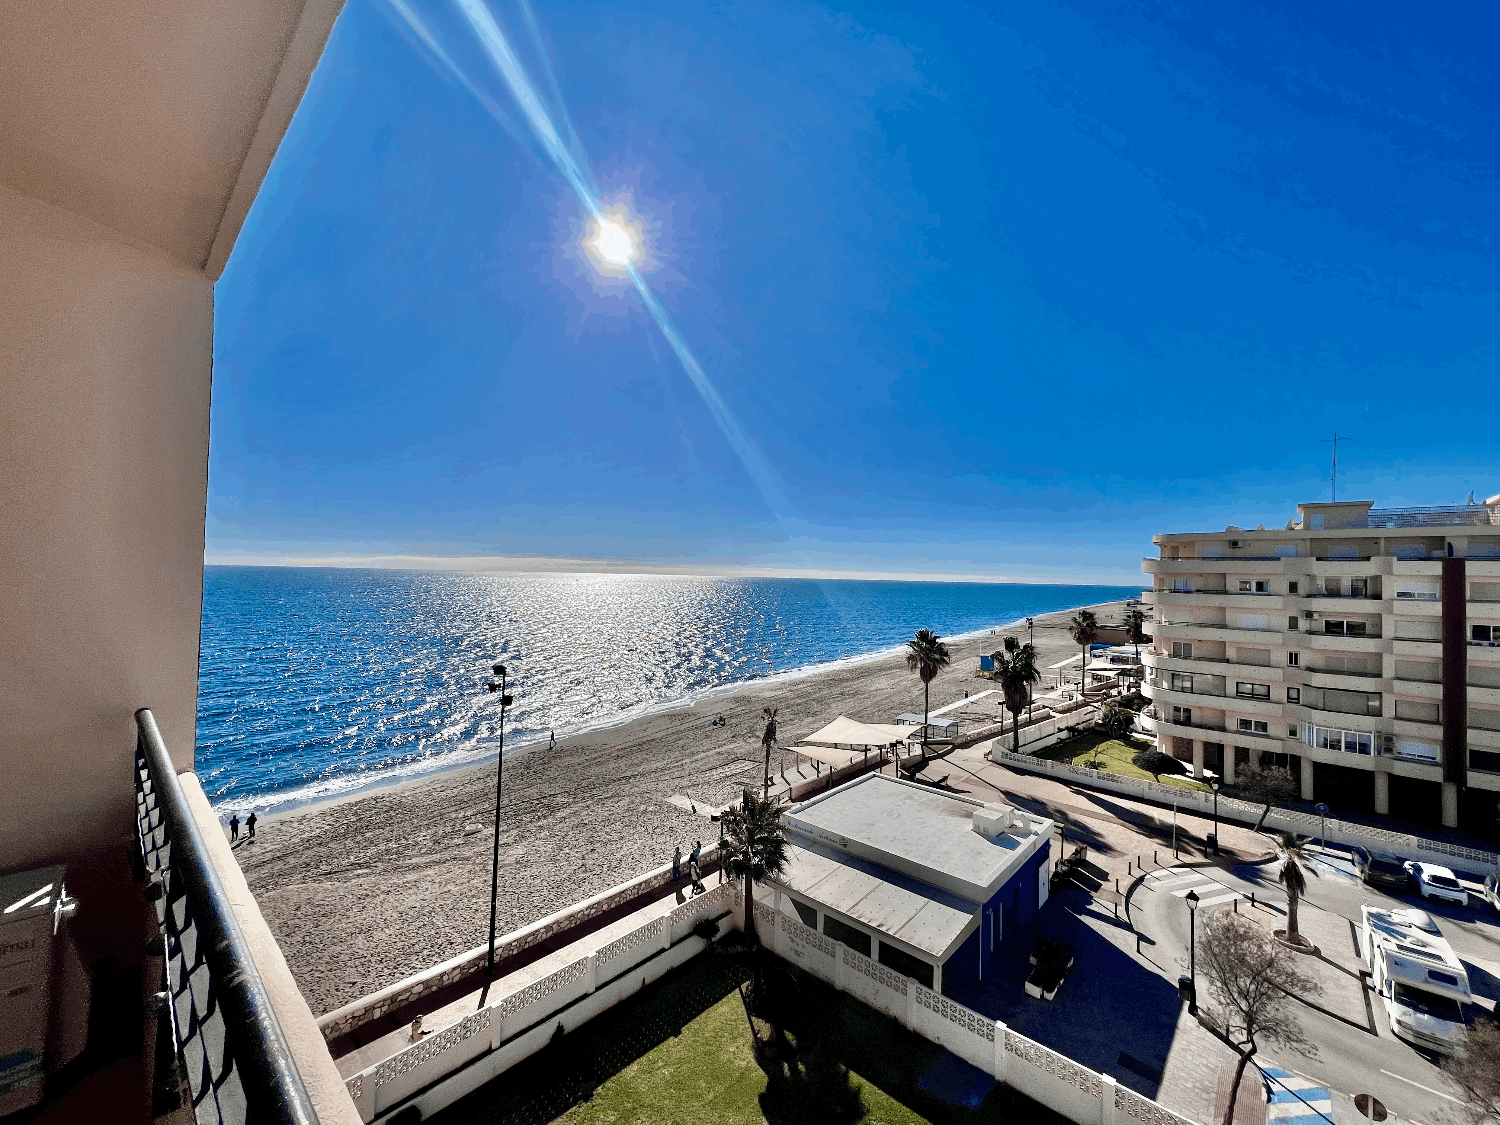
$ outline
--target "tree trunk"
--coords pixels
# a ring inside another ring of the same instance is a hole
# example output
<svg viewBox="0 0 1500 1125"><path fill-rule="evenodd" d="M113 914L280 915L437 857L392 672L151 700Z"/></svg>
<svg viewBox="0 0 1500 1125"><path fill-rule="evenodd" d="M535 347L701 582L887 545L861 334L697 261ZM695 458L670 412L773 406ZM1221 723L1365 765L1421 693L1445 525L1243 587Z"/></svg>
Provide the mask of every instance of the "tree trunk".
<svg viewBox="0 0 1500 1125"><path fill-rule="evenodd" d="M924 721L922 739L922 757L925 764L927 758L927 746L929 734L930 688L930 680L924 678Z"/></svg>
<svg viewBox="0 0 1500 1125"><path fill-rule="evenodd" d="M1267 802L1257 823L1254 830L1256 833L1260 832L1272 806L1271 802Z"/></svg>
<svg viewBox="0 0 1500 1125"><path fill-rule="evenodd" d="M1295 942L1298 937L1298 903L1300 895L1292 886L1289 879L1288 884L1287 936L1289 941Z"/></svg>
<svg viewBox="0 0 1500 1125"><path fill-rule="evenodd" d="M753 897L752 892L753 880L746 876L745 881L745 898L744 915L745 919L744 934L753 945L758 943L755 920L753 910Z"/></svg>
<svg viewBox="0 0 1500 1125"><path fill-rule="evenodd" d="M768 800L770 778L769 773L769 760L771 748L771 742L768 740L764 742L765 758L764 780L763 791L763 800Z"/></svg>
<svg viewBox="0 0 1500 1125"><path fill-rule="evenodd" d="M1241 1052L1240 1058L1236 1068L1230 1092L1225 1116L1222 1125L1232 1125L1240 1083L1252 1053L1252 1051Z"/></svg>
<svg viewBox="0 0 1500 1125"><path fill-rule="evenodd" d="M1013 733L1013 752L1019 755L1019 711L1012 711Z"/></svg>

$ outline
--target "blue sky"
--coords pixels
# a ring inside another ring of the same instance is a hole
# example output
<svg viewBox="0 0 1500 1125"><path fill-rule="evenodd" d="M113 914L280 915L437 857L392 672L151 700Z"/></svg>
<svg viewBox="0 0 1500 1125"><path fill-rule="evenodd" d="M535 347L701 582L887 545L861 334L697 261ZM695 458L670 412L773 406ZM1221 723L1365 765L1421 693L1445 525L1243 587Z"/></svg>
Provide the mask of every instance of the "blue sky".
<svg viewBox="0 0 1500 1125"><path fill-rule="evenodd" d="M349 0L218 288L207 558L214 560L527 557L624 558L704 570L1132 581L1153 532L1284 523L1298 501L1328 496L1328 436L1341 432L1340 496L1394 507L1499 493L1500 156L1492 8L1395 5L939 4L830 6L752 1L721 6L560 3L527 11L506 0L489 6L602 198L626 208L645 236L643 276L745 440L737 446L634 292L597 271L580 247L590 220L451 0L407 0L470 86L456 80L386 0Z"/></svg>

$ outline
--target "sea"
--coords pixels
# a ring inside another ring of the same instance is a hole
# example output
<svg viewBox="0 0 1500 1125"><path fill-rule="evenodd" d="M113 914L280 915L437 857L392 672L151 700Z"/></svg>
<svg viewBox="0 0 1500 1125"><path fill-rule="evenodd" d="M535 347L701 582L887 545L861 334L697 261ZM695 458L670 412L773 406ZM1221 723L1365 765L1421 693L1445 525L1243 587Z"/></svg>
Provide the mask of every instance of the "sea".
<svg viewBox="0 0 1500 1125"><path fill-rule="evenodd" d="M803 675L889 653L924 626L947 636L977 634L1034 615L1138 595L1139 587L559 573L505 574L215 565L205 570L196 761L200 778L215 805L265 810L304 804L493 756L499 744L497 697L485 691L493 663L504 663L514 701L506 716L505 753L626 722L642 714L703 701L752 680Z"/></svg>

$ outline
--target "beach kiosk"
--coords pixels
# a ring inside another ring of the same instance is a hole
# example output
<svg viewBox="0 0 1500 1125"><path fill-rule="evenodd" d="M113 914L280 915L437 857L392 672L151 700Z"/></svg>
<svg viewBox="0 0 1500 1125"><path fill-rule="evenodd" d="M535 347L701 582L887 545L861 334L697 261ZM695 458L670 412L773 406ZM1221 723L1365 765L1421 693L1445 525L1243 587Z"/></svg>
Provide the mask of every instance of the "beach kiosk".
<svg viewBox="0 0 1500 1125"><path fill-rule="evenodd" d="M782 876L756 889L757 898L821 934L939 992L961 1000L982 984L1001 945L1020 939L1048 898L1048 859L1054 822L1006 805L986 803L874 773L795 806L784 814L791 860Z"/></svg>

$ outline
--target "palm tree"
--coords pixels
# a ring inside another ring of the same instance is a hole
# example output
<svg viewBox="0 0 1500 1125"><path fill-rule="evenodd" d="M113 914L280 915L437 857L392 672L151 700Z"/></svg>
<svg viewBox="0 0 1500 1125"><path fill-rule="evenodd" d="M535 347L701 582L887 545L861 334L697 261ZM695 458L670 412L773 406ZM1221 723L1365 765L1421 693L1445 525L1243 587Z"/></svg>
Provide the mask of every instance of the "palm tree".
<svg viewBox="0 0 1500 1125"><path fill-rule="evenodd" d="M1280 837L1279 846L1284 862L1277 879L1286 887L1288 898L1287 925L1286 934L1288 942L1295 944L1299 942L1298 919L1298 904L1307 887L1306 876L1309 872L1316 876L1317 872L1310 866L1305 868L1301 865L1305 861L1305 849L1310 840L1285 831Z"/></svg>
<svg viewBox="0 0 1500 1125"><path fill-rule="evenodd" d="M1124 616L1124 626L1130 641L1134 644L1136 664L1140 664L1139 646L1145 637L1144 626L1146 619L1146 614L1138 608L1130 608Z"/></svg>
<svg viewBox="0 0 1500 1125"><path fill-rule="evenodd" d="M995 665L995 678L1000 682L1006 709L1011 712L1013 723L1013 752L1019 753L1019 716L1029 702L1031 685L1041 678L1036 666L1036 651L1031 643L1021 643L1015 636L1006 636L1003 641L1003 650L992 655Z"/></svg>
<svg viewBox="0 0 1500 1125"><path fill-rule="evenodd" d="M1086 671L1088 646L1098 639L1098 626L1096 614L1087 609L1081 609L1069 622L1068 628L1073 640L1081 646L1083 666L1080 673L1080 690L1086 689L1087 677Z"/></svg>
<svg viewBox="0 0 1500 1125"><path fill-rule="evenodd" d="M925 761L928 736L928 723L930 704L930 683L939 671L950 665L951 659L947 646L941 642L939 635L927 628L919 629L907 645L906 659L909 669L918 673L924 685L924 712L922 742L922 752Z"/></svg>
<svg viewBox="0 0 1500 1125"><path fill-rule="evenodd" d="M777 708L764 707L762 714L766 721L762 742L765 755L764 785L763 798L767 798L769 793L770 773L770 753L777 740Z"/></svg>
<svg viewBox="0 0 1500 1125"><path fill-rule="evenodd" d="M725 872L732 878L743 879L745 892L744 913L746 936L753 940L755 936L752 887L754 883L781 874L789 861L780 808L772 801L757 799L748 787L743 792L739 807L726 809L721 821L725 835L721 852Z"/></svg>

